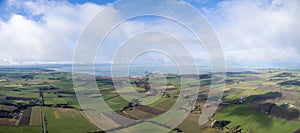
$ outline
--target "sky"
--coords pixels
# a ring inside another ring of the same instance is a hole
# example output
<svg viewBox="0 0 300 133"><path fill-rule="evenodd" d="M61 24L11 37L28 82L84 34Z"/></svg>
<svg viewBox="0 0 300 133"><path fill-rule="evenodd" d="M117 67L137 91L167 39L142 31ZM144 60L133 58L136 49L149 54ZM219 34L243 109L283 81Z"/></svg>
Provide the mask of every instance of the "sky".
<svg viewBox="0 0 300 133"><path fill-rule="evenodd" d="M227 65L232 66L238 66L253 67L262 66L271 67L280 64L287 66L297 66L300 62L300 11L300 0L231 0L227 1L209 0L184 0L188 3L195 7L207 20L213 28L221 44ZM72 63L74 51L76 47L78 39L82 31L91 19L101 11L110 5L116 0L61 0L57 1L35 0L0 0L0 65L39 64L68 64ZM99 49L100 52L97 58L97 62L103 64L112 62L114 53L120 47L123 40L134 35L137 32L147 30L156 30L173 33L189 43L185 45L200 66L209 64L208 57L203 46L196 44L195 40L192 35L179 25L164 18L144 16L146 17L137 18L125 22L115 29L104 43ZM157 53L146 53L137 58L134 62L147 63L167 63L172 62L170 58L165 55ZM115 19L122 18L122 14L114 6L111 13L104 16L103 23L111 23ZM142 39L140 42L150 39L159 40L161 44L169 42L162 37L153 35L152 37ZM179 15L190 15L185 12L178 12Z"/></svg>

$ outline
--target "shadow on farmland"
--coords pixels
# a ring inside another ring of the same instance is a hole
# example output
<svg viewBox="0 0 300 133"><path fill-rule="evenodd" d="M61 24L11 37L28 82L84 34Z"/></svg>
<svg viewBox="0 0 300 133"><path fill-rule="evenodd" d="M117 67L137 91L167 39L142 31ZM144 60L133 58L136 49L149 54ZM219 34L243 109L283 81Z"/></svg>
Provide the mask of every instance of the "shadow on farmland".
<svg viewBox="0 0 300 133"><path fill-rule="evenodd" d="M272 116L276 116L275 117L284 119L289 120L297 120L299 116L299 110L293 108L289 108L288 105L283 105L279 106L273 106L273 108L272 108L270 113Z"/></svg>
<svg viewBox="0 0 300 133"><path fill-rule="evenodd" d="M239 106L249 106L253 112L254 111L256 112L254 113L259 113L262 115L270 115L279 118L289 120L297 120L300 114L299 110L292 108L288 107L291 105L287 104L284 104L279 106L275 104L278 102L279 102L283 95L279 92L269 92L264 94L258 95L254 95L247 97L245 103L241 103L245 105L236 105ZM249 112L249 116L253 114ZM240 99L236 99L237 102ZM243 114L241 113L235 113L238 114Z"/></svg>
<svg viewBox="0 0 300 133"><path fill-rule="evenodd" d="M105 85L113 86L114 85L111 77L103 76L97 76L96 79L97 82L100 83L104 84Z"/></svg>
<svg viewBox="0 0 300 133"><path fill-rule="evenodd" d="M278 74L272 77L288 77L292 76L292 73L281 73L279 74Z"/></svg>
<svg viewBox="0 0 300 133"><path fill-rule="evenodd" d="M260 74L260 73L248 71L244 71L246 72L227 72L227 76L230 77L246 77L250 75L255 75Z"/></svg>
<svg viewBox="0 0 300 133"><path fill-rule="evenodd" d="M245 104L243 105L231 105L229 106L224 110L219 113L223 113L221 119L229 120L235 123L240 123L240 125L247 125L250 123L256 123L254 124L258 126L255 128L267 128L272 127L272 118L264 114L253 110L250 105L246 105Z"/></svg>
<svg viewBox="0 0 300 133"><path fill-rule="evenodd" d="M295 133L300 133L300 128L294 132Z"/></svg>
<svg viewBox="0 0 300 133"><path fill-rule="evenodd" d="M279 83L279 85L284 86L290 85L293 86L300 86L300 81L298 80L288 80L290 81L286 81Z"/></svg>
<svg viewBox="0 0 300 133"><path fill-rule="evenodd" d="M265 103L275 104L274 103L283 95L279 92L269 92L264 94L258 95L252 95L247 97L245 102L240 104L232 104L230 105L221 112L219 113L224 113L221 115L229 120L232 120L229 118L236 118L234 119L242 124L242 125L248 123L256 123L255 125L259 126L256 128L267 128L272 126L272 117L270 117L266 114L259 111L257 111L257 107L260 107L264 105L268 106L270 105ZM270 108L266 108L267 111L271 110ZM238 100L240 99L236 99L236 101Z"/></svg>
<svg viewBox="0 0 300 133"><path fill-rule="evenodd" d="M211 79L204 79L206 80L201 80L200 83L201 88L202 87L206 86L210 86L212 83Z"/></svg>
<svg viewBox="0 0 300 133"><path fill-rule="evenodd" d="M282 93L280 92L269 92L264 94L258 95L252 95L248 97L247 98L247 102L254 104L272 103L276 103L279 99L280 98L282 97Z"/></svg>

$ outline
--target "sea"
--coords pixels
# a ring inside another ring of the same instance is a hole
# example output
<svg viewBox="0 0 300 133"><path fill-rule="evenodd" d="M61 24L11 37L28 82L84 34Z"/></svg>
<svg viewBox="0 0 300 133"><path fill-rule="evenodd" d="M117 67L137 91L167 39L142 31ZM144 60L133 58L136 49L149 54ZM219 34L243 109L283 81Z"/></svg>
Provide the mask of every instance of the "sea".
<svg viewBox="0 0 300 133"><path fill-rule="evenodd" d="M134 65L129 67L129 69L124 69L126 70L128 71L128 75L122 75L123 73L124 70L121 65L115 68L121 68L123 69L112 69L112 65L95 65L95 69L94 71L90 69L91 67L92 66L84 65L76 65L76 71L73 71L73 66L71 65L65 65L63 66L49 67L46 69L62 72L73 72L91 74L101 76L112 76L112 71L115 75L122 76L144 76L145 74L152 73L176 74L182 74L182 72L177 66L157 65ZM191 69L195 70L196 69L192 67L196 67L198 71L199 72L195 74L207 74L212 72L210 67L204 66L184 66L184 69ZM252 68L232 67L225 67L225 72L240 72L253 71L257 71L257 69L256 68ZM216 70L215 72L224 72L223 69L220 71ZM186 74L194 74L196 73L191 73L187 72ZM118 75L119 72L121 74L120 75Z"/></svg>
<svg viewBox="0 0 300 133"><path fill-rule="evenodd" d="M122 70L112 69L112 64L98 64L94 65L95 70L90 70L91 66L92 65L88 65L80 64L81 65L76 64L76 71L73 71L73 65L71 64L36 64L32 65L21 65L11 66L13 65L5 66L0 66L0 69L7 68L26 68L41 69L45 69L52 70L60 72L73 72L90 74L100 76L112 76L112 73L116 74L117 73L123 74L124 70L123 68ZM164 65L156 64L152 65L146 64L148 65L131 65L129 69L125 69L128 71L128 75L118 75L121 76L143 76L148 73L167 73L182 74L178 67L173 65L169 65L163 64ZM300 70L300 63L294 63L286 64L288 63L272 64L263 64L259 64L239 65L227 65L225 69L225 72L258 72L262 70L263 69L295 69ZM184 66L185 68L193 70L196 67L198 71L196 74L205 74L213 72L224 72L224 69L212 71L210 66ZM117 68L122 68L127 67L122 65L118 65ZM188 73L190 74L194 74L196 73Z"/></svg>

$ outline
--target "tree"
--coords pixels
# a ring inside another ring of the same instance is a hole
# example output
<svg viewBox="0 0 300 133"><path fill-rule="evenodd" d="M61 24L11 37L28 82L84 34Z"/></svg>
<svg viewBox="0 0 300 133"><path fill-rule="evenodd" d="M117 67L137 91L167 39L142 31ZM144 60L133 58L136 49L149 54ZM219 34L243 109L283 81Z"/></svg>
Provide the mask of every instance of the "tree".
<svg viewBox="0 0 300 133"><path fill-rule="evenodd" d="M216 121L213 126L213 128L214 128L222 129L223 131L224 127L226 127L229 123L230 125L231 121L225 120L219 120L221 121Z"/></svg>
<svg viewBox="0 0 300 133"><path fill-rule="evenodd" d="M133 110L131 109L135 106L136 106L140 105L140 101L137 99L132 99L132 101L128 103L128 106L123 109Z"/></svg>

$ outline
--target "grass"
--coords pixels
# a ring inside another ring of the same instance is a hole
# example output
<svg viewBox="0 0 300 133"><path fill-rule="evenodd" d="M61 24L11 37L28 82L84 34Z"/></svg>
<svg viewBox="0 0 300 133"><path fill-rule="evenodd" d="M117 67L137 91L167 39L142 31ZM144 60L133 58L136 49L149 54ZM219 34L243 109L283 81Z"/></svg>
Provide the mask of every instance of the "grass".
<svg viewBox="0 0 300 133"><path fill-rule="evenodd" d="M0 95L10 96L14 97L18 97L33 98L39 98L39 93L34 91L28 90L21 91L19 92L11 90L11 91L4 90L0 90Z"/></svg>
<svg viewBox="0 0 300 133"><path fill-rule="evenodd" d="M5 100L6 103L19 104L29 104L29 101L17 100Z"/></svg>
<svg viewBox="0 0 300 133"><path fill-rule="evenodd" d="M47 131L50 133L75 133L73 132L80 133L84 133L88 132L97 131L97 128L86 119L79 111L71 109L66 109L48 108L44 108L46 120L47 127Z"/></svg>
<svg viewBox="0 0 300 133"><path fill-rule="evenodd" d="M39 107L33 107L32 110L30 120L30 125L41 125L42 123L41 112L41 108Z"/></svg>
<svg viewBox="0 0 300 133"><path fill-rule="evenodd" d="M128 102L121 97L119 96L113 98L112 99L106 100L107 104L109 105L112 110L121 110L128 105Z"/></svg>
<svg viewBox="0 0 300 133"><path fill-rule="evenodd" d="M73 92L73 81L71 80L69 81L62 81L52 82L51 85L55 87L59 88L63 90L72 90Z"/></svg>
<svg viewBox="0 0 300 133"><path fill-rule="evenodd" d="M158 104L152 107L156 108L167 111L167 110L171 109L171 108L174 104L176 102L175 99L169 99L165 101Z"/></svg>
<svg viewBox="0 0 300 133"><path fill-rule="evenodd" d="M271 132L293 132L298 129L299 129L300 125L300 123L299 122L289 121L273 117L260 113L253 111L249 105L232 105L220 112L215 115L214 119L219 120L228 120L232 122L228 125L230 126L234 126L241 125L243 131L250 132L260 133Z"/></svg>
<svg viewBox="0 0 300 133"><path fill-rule="evenodd" d="M250 86L244 85L246 86L242 85L243 84L245 83L240 83L242 84L240 85L236 84L226 85L226 88L230 88L239 89L246 89L244 90L250 89L254 89L257 87L255 86Z"/></svg>
<svg viewBox="0 0 300 133"><path fill-rule="evenodd" d="M67 104L67 103L64 98L44 98L44 101L46 105L53 104Z"/></svg>
<svg viewBox="0 0 300 133"><path fill-rule="evenodd" d="M54 98L59 97L55 94L51 93L44 93L44 98Z"/></svg>
<svg viewBox="0 0 300 133"><path fill-rule="evenodd" d="M200 125L199 127L198 123L192 121L186 120L184 121L178 126L180 129L189 133L198 133L202 130L200 130Z"/></svg>
<svg viewBox="0 0 300 133"><path fill-rule="evenodd" d="M157 101L153 103L148 105L148 106L153 107L158 105L162 103L167 101L169 99L167 98L161 97L161 98L157 100Z"/></svg>
<svg viewBox="0 0 300 133"><path fill-rule="evenodd" d="M300 86L286 85L284 85L280 87L284 88L282 89L293 90L300 90Z"/></svg>
<svg viewBox="0 0 300 133"><path fill-rule="evenodd" d="M224 100L226 101L230 101L238 99L242 97L247 97L249 96L263 94L267 92L268 91L260 90L252 90L254 89L250 90L251 89L247 90L235 89L230 89L232 90L225 91L224 94ZM249 98L248 100L250 100Z"/></svg>
<svg viewBox="0 0 300 133"><path fill-rule="evenodd" d="M42 127L40 126L2 126L1 124L0 129L0 133L37 133L42 132Z"/></svg>
<svg viewBox="0 0 300 133"><path fill-rule="evenodd" d="M181 130L182 130L189 133L197 133L201 132L200 125L199 127L198 121L200 116L199 115L191 114L178 126Z"/></svg>
<svg viewBox="0 0 300 133"><path fill-rule="evenodd" d="M135 84L131 84L131 86L134 90L138 92L145 91L145 89L144 88L136 87Z"/></svg>
<svg viewBox="0 0 300 133"><path fill-rule="evenodd" d="M108 94L103 94L103 97L105 101L110 107L113 110L121 110L128 105L128 102L119 95L116 93L110 93Z"/></svg>

